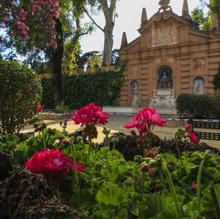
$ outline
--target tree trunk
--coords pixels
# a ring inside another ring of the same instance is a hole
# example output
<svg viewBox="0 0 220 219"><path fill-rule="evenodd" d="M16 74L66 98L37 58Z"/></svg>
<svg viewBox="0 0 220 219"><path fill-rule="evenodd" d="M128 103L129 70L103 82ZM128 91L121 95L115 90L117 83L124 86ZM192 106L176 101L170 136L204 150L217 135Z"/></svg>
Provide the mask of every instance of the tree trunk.
<svg viewBox="0 0 220 219"><path fill-rule="evenodd" d="M113 33L115 16L116 0L111 0L108 4L108 1L104 0L101 4L102 8L105 18L105 27L103 31L104 33L104 41L103 60L103 65L110 65L112 62L112 58L113 40Z"/></svg>
<svg viewBox="0 0 220 219"><path fill-rule="evenodd" d="M104 45L103 56L103 60L102 64L105 65L110 65L112 62L112 58L113 40L113 32L115 21L116 13L115 15L116 3L117 0L99 0L98 2L101 9L102 9L105 19L105 25L104 29L96 23L96 21L91 17L86 9L85 10L86 13L91 20L94 24L96 26L104 33Z"/></svg>
<svg viewBox="0 0 220 219"><path fill-rule="evenodd" d="M104 29L104 43L103 60L103 65L110 65L112 62L112 57L113 41L113 29L114 25L112 19L108 19L110 20L106 20L106 25Z"/></svg>
<svg viewBox="0 0 220 219"><path fill-rule="evenodd" d="M54 103L55 107L59 105L61 101L61 97L62 79L62 62L64 49L63 40L63 31L61 22L58 19L56 22L57 44L57 48L53 50L51 59L52 63L53 77L53 83L54 99Z"/></svg>
<svg viewBox="0 0 220 219"><path fill-rule="evenodd" d="M112 56L113 40L113 28L114 24L113 26L112 21L111 19L110 24L105 25L104 34L104 43L103 60L103 65L111 65L112 61Z"/></svg>

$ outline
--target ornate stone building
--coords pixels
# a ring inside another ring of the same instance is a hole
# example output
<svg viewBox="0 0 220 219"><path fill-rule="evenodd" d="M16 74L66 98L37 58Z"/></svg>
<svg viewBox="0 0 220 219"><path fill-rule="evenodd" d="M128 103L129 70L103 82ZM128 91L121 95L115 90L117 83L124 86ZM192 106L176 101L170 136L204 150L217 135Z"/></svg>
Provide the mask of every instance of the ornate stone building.
<svg viewBox="0 0 220 219"><path fill-rule="evenodd" d="M213 26L211 31L206 32L202 32L195 29L189 15L188 4L187 0L184 0L182 12L182 16L179 16L174 13L169 5L169 0L161 0L159 4L161 6L156 14L154 14L148 21L146 10L142 10L141 26L139 30L140 36L132 42L127 43L127 38L125 32L123 34L120 53L122 63L126 64L125 73L125 82L121 93L121 97L120 101L122 106L142 106L169 107L175 107L175 97L183 93L198 94L215 94L213 83L213 79L218 70L220 62L220 35L217 26Z"/></svg>

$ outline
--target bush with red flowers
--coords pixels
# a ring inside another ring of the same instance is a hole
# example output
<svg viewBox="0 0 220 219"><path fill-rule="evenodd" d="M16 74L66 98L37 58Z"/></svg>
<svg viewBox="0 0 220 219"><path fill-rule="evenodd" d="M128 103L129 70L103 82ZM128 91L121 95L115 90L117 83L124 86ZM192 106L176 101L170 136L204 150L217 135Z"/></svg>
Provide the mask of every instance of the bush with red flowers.
<svg viewBox="0 0 220 219"><path fill-rule="evenodd" d="M159 137L153 134L152 131L155 125L162 126L164 126L166 124L166 120L162 118L161 117L154 108L143 108L131 119L129 123L125 124L124 127L128 129L135 128L138 130L139 136L137 140L140 147L141 146L143 149L147 147L157 146ZM133 129L131 134L136 135L136 133Z"/></svg>
<svg viewBox="0 0 220 219"><path fill-rule="evenodd" d="M165 120L157 113L156 109L152 108L143 108L131 119L130 123L125 124L125 126L124 127L128 129L132 128L136 128L138 131L140 135L145 135L152 131L154 126L156 125L160 126L164 126L166 124L166 120Z"/></svg>
<svg viewBox="0 0 220 219"><path fill-rule="evenodd" d="M101 124L104 125L108 122L108 118L109 118L108 114L104 112L102 112L102 106L95 105L94 103L90 103L90 104L79 109L75 111L74 115L72 115L72 120L77 124L81 124L83 127L83 125L88 126Z"/></svg>
<svg viewBox="0 0 220 219"><path fill-rule="evenodd" d="M109 118L108 113L102 111L102 106L95 105L94 103L90 103L90 104L79 109L75 111L71 118L75 123L79 125L84 126L83 133L84 137L87 138L88 136L90 143L93 138L97 138L98 133L97 132L96 125L105 125L108 121Z"/></svg>
<svg viewBox="0 0 220 219"><path fill-rule="evenodd" d="M131 136L123 136L118 133L116 137L109 137L110 131L104 129L105 141L101 146L89 143L84 144L80 139L65 132L59 133L51 129L43 128L38 135L23 142L12 142L13 138L0 139L0 149L15 145L12 150L7 150L16 168L24 164L32 173L23 169L35 180L35 173L40 173L45 176L50 186L50 190L60 201L83 213L84 218L100 218L104 219L115 218L162 218L166 219L175 218L220 218L219 204L220 198L220 155L207 147L201 150L202 144L197 145L189 143L189 139L195 142L193 129L190 124L184 129L179 129L175 135L174 140L160 140L152 131L155 125L163 126L167 122L152 108L144 108L124 127L138 129L137 135L133 129ZM91 140L95 135L96 125L108 123L108 114L103 112L101 107L92 103L76 111L72 118L76 124L80 124L84 128L82 133ZM34 204L38 202L40 194L32 191L32 184L23 180L22 175L14 181L13 171L8 172L9 177L0 182L0 194L0 218L5 218L1 214L6 208L3 200L7 200L8 192L5 188L10 188L11 196L16 198L17 192L22 193L27 185L28 191L20 197L29 197L28 193L33 193ZM190 144L190 149L183 145ZM14 186L8 186L10 181ZM122 157L126 152L127 156ZM27 161L27 157L32 157ZM6 211L11 213L11 209Z"/></svg>

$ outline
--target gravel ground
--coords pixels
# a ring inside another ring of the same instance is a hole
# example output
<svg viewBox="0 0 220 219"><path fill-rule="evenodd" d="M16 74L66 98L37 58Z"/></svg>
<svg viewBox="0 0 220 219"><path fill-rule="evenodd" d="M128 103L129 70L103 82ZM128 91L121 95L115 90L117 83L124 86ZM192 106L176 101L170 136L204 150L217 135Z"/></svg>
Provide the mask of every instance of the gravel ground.
<svg viewBox="0 0 220 219"><path fill-rule="evenodd" d="M125 129L124 126L125 123L129 122L129 121L132 117L133 116L123 115L124 116L118 115L110 115L109 121L108 124L105 125L105 127L111 129L113 134L115 131L122 132L128 134L130 133L130 130ZM174 127L169 127L165 126L167 127L155 127L153 132L162 138L171 139L175 136L174 135L178 128L184 128L184 126ZM56 120L47 120L48 125L52 128L61 129L61 128L58 121ZM67 131L72 132L76 130L80 126L76 126L71 120L68 124ZM220 141L214 141L204 140L200 140L214 147L220 147ZM99 139L96 141L101 142L103 139L102 129L100 126L99 129ZM25 132L31 131L31 128L30 130L29 127L22 131ZM205 131L210 132L211 130L202 129ZM220 130L215 130L215 132L220 132Z"/></svg>

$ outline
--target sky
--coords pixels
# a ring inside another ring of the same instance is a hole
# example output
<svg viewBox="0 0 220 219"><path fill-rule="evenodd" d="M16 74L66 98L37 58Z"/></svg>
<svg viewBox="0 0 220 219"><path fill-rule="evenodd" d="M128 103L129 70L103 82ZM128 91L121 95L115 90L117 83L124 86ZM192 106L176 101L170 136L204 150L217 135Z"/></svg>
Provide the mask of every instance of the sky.
<svg viewBox="0 0 220 219"><path fill-rule="evenodd" d="M116 20L113 36L114 42L114 48L120 48L122 33L126 31L128 42L130 42L139 36L137 29L139 29L141 20L142 8L146 7L147 14L149 18L158 11L159 5L159 0L120 0L117 4L117 11L118 17ZM104 42L104 36L102 31L96 28L96 29L93 33L82 38L81 43L83 52L86 52L95 50L102 51ZM170 4L174 13L181 15L182 10L183 0L170 0ZM188 0L189 8L190 13L194 8L198 6L200 0ZM96 21L99 25L104 26L104 17L101 15L95 17ZM84 21L87 21L86 17Z"/></svg>

